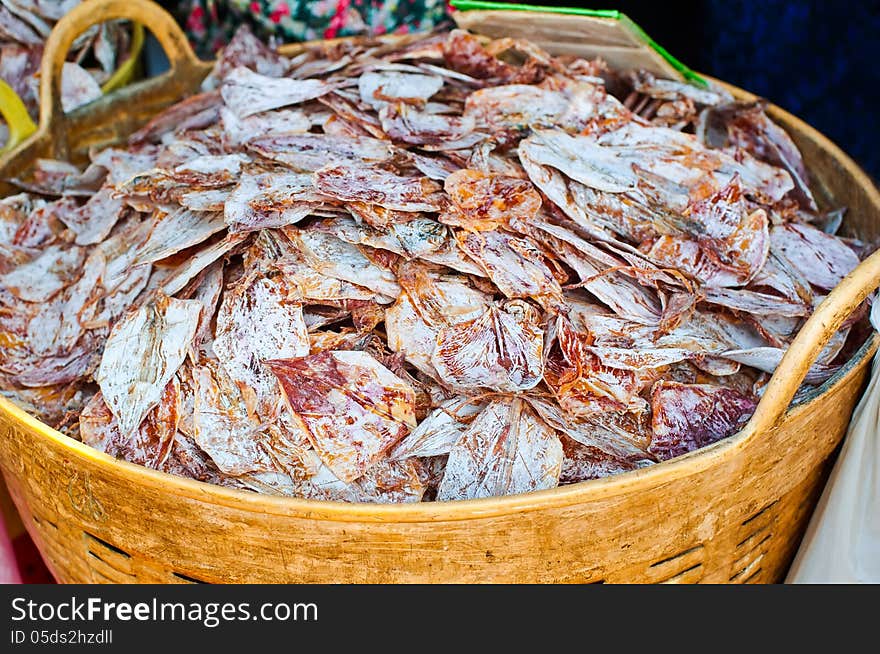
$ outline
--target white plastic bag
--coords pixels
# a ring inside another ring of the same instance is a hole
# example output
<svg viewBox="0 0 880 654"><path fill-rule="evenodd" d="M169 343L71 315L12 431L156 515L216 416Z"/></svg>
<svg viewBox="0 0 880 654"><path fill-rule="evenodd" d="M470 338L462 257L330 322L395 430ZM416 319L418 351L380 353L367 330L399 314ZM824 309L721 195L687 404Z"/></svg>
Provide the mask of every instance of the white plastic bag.
<svg viewBox="0 0 880 654"><path fill-rule="evenodd" d="M846 439L787 577L786 583L880 583L880 354L874 360L869 384L853 415ZM871 313L871 321L876 330L880 325L880 302L875 298Z"/></svg>

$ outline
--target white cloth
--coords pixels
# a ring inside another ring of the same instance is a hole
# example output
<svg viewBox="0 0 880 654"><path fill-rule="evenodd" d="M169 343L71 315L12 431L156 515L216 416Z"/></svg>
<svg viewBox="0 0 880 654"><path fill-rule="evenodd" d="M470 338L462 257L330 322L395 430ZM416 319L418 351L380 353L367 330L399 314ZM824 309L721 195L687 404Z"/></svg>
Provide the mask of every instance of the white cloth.
<svg viewBox="0 0 880 654"><path fill-rule="evenodd" d="M786 580L786 583L880 583L880 354L874 360L869 384L853 415L845 441ZM880 324L880 301L874 300L870 319L876 329Z"/></svg>

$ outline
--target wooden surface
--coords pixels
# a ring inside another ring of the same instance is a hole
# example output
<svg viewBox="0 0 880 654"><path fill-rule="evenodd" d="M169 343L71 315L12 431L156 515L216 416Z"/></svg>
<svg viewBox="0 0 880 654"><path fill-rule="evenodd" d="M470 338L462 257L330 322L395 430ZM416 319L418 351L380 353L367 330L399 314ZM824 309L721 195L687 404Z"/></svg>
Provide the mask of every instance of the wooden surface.
<svg viewBox="0 0 880 654"><path fill-rule="evenodd" d="M739 435L676 460L626 474L532 494L461 502L384 506L307 501L245 493L172 476L116 460L56 432L4 400L0 400L0 467L27 527L58 580L75 582L694 582L780 582L795 551L824 480L830 456L843 435L879 339L874 335L849 365L808 402L785 410L809 362L844 314L876 286L880 277L880 257L874 255L832 292L795 341L748 426ZM850 208L846 224L858 236L873 239L880 235L880 196L863 173L825 137L775 107L771 115L790 132L803 151L821 196ZM150 116L131 105L144 94L136 84L103 107L105 120L116 113L131 119L105 133L120 139ZM162 80L163 102L195 88L206 66L184 56L182 80L171 74ZM143 19L144 1L110 2L119 17L135 18L156 29L154 21ZM64 120L87 123L97 131L101 122L77 113ZM36 154L28 149L15 162L21 172ZM71 138L70 152L79 152L79 138ZM53 145L34 140L34 150ZM41 122L41 131L50 132L53 125Z"/></svg>

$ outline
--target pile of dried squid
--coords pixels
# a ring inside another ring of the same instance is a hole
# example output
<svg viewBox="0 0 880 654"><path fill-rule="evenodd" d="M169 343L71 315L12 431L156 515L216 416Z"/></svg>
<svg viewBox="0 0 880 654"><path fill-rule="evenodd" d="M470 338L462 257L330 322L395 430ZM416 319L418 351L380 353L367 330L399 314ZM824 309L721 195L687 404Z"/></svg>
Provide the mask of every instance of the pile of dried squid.
<svg viewBox="0 0 880 654"><path fill-rule="evenodd" d="M819 212L798 148L757 103L737 103L725 91L658 79L645 72L613 73L600 61L551 56L526 41L486 40L457 29L401 44L364 43L318 47L286 60L242 29L223 52L201 91L158 115L122 147L93 152L87 169L42 160L19 194L0 200L0 384L5 395L64 432L115 457L214 484L307 498L356 502L455 500L528 492L632 470L669 459L727 437L744 426L786 348L814 307L867 252L864 243L835 236L843 211ZM863 311L835 336L807 377L808 385L827 380L853 350Z"/></svg>

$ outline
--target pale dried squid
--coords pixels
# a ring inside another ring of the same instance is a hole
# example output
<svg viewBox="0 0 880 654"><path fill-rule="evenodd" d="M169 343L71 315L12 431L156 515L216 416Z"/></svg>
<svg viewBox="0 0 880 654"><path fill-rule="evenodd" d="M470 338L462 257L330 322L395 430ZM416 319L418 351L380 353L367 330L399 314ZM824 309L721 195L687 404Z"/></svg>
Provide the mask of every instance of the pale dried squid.
<svg viewBox="0 0 880 654"><path fill-rule="evenodd" d="M0 200L0 384L5 394L54 427L110 455L170 473L241 489L313 499L380 503L460 500L541 490L651 466L731 436L747 422L783 353L815 306L868 252L864 243L836 235L841 212L821 210L809 187L809 172L792 140L768 119L761 104L740 104L719 88L704 89L642 73L613 73L600 62L551 56L530 43L506 39L492 42L461 31L433 34L403 45L362 42L309 50L289 60L243 31L226 50L198 93L163 111L121 146L94 152L87 169L41 160L20 193ZM862 311L837 333L807 376L814 386L831 377L865 337Z"/></svg>

